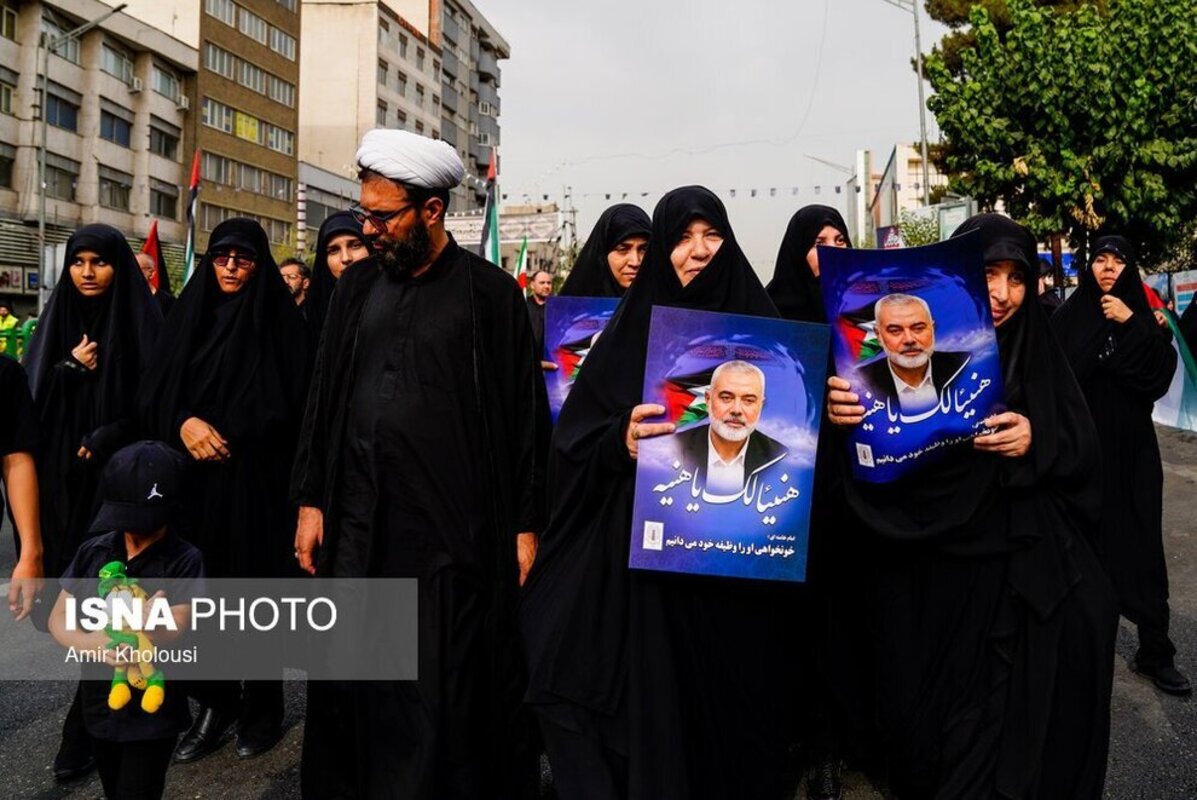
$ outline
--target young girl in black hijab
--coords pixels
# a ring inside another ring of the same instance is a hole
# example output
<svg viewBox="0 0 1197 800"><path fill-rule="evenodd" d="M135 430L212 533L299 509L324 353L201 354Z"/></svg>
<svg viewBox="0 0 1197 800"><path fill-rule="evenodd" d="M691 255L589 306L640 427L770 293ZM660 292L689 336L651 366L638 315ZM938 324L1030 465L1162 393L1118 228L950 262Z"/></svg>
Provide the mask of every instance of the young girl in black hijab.
<svg viewBox="0 0 1197 800"><path fill-rule="evenodd" d="M306 301L308 326L312 333L312 357L319 341L328 307L334 289L342 273L351 265L370 257L371 253L362 230L362 224L349 211L339 211L329 216L320 227L312 270L312 276Z"/></svg>
<svg viewBox="0 0 1197 800"><path fill-rule="evenodd" d="M887 484L867 484L844 478L846 500L873 536L870 546L879 715L894 794L901 798L1096 798L1102 795L1108 748L1109 710L1116 617L1112 590L1085 538L1099 519L1098 438L1079 388L1034 293L1037 259L1034 239L1026 229L997 214L981 214L963 223L954 236L980 231L1008 410L987 420L995 432L980 436L918 473ZM835 424L859 424L864 409L842 379L832 378L828 417ZM847 475L846 452L840 460Z"/></svg>
<svg viewBox="0 0 1197 800"><path fill-rule="evenodd" d="M186 538L203 552L206 572L211 578L298 576L293 559L294 508L288 501L289 474L303 408L308 365L308 333L273 259L265 232L256 221L236 217L221 223L212 233L206 255L178 298L154 354L140 394L140 410L150 436L187 451L195 462L189 477L190 494L180 526ZM190 761L215 750L240 709L238 756L250 757L270 748L281 734L283 699L281 682L247 682L239 705L236 683L223 682L200 688L202 712L180 744L176 759Z"/></svg>
<svg viewBox="0 0 1197 800"><path fill-rule="evenodd" d="M149 359L161 322L161 314L124 235L109 225L93 224L80 228L69 238L61 275L32 340L25 363L43 437L37 460L45 575L52 578L60 576L82 542L96 507L99 475L110 454L136 438L135 402L139 379ZM78 695L64 723L62 746L55 760L55 774L65 781L86 772L90 763L90 743L83 728Z"/></svg>
<svg viewBox="0 0 1197 800"><path fill-rule="evenodd" d="M632 204L621 203L611 206L601 214L560 291L558 296L603 297L622 297L636 277L646 252L652 222L643 210Z"/></svg>
<svg viewBox="0 0 1197 800"><path fill-rule="evenodd" d="M672 425L647 421L665 409L641 403L651 309L657 305L773 317L778 314L736 241L721 201L704 187L686 187L665 194L654 213L648 258L590 356L563 409L552 443L549 467L553 511L521 602L521 623L530 670L528 697L539 717L560 796L657 800L780 796L784 763L779 724L790 676L778 663L782 639L791 634L777 594L787 588L753 582L630 570L627 565L638 440L672 431Z"/></svg>
<svg viewBox="0 0 1197 800"><path fill-rule="evenodd" d="M1165 692L1184 695L1192 692L1188 679L1174 667L1175 648L1168 635L1169 621L1167 570L1162 539L1162 465L1152 417L1153 404L1168 391L1178 361L1168 328L1158 324L1149 307L1130 242L1116 235L1097 238L1090 267L1080 275L1078 288L1051 319L1083 391L1098 430L1102 453L1102 513L1094 544L1117 590L1121 613L1138 626L1139 649L1131 666Z"/></svg>

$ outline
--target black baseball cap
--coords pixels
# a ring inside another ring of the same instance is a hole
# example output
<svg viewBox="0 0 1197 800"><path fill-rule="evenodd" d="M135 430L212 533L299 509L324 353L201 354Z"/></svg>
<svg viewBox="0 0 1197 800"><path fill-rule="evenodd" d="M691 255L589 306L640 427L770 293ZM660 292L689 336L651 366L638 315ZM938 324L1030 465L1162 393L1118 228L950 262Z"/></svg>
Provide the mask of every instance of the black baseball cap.
<svg viewBox="0 0 1197 800"><path fill-rule="evenodd" d="M183 479L188 462L186 457L164 442L145 440L126 446L112 456L103 470L100 481L101 506L90 527L90 532L122 531L150 533L170 522L181 506Z"/></svg>

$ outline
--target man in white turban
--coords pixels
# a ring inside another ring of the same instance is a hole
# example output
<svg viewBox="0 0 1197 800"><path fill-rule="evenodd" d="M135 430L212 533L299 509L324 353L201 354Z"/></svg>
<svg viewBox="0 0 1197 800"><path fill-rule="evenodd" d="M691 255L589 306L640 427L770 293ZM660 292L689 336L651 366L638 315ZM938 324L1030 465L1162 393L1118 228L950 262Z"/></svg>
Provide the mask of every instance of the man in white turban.
<svg viewBox="0 0 1197 800"><path fill-rule="evenodd" d="M361 201L354 209L375 257L357 262L341 276L328 311L293 473L292 498L301 507L294 547L300 567L314 574L338 577L413 577L419 580L419 680L405 683L311 683L301 774L304 797L509 798L534 797L538 767L526 712L521 710L523 683L513 619L517 591L534 559L542 510L543 454L548 428L544 388L522 292L509 274L458 246L443 225L449 189L459 183L465 170L449 145L402 131L374 130L365 135L358 155Z"/></svg>

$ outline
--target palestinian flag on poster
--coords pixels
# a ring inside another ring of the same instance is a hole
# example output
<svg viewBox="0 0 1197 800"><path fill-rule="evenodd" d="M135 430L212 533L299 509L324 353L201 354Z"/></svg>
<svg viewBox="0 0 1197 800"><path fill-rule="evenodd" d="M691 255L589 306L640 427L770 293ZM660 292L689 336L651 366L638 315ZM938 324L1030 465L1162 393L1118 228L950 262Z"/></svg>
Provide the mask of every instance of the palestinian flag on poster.
<svg viewBox="0 0 1197 800"><path fill-rule="evenodd" d="M484 212L484 223L481 241L479 247L479 255L483 258L498 266L502 265L499 240L499 224L497 181L497 168L495 151L492 147L486 182L486 198Z"/></svg>
<svg viewBox="0 0 1197 800"><path fill-rule="evenodd" d="M522 242L520 250L515 264L514 275L522 291L526 294L529 281L529 277L527 273L527 266L528 254L527 247L528 245L526 235Z"/></svg>
<svg viewBox="0 0 1197 800"><path fill-rule="evenodd" d="M1180 330L1176 315L1168 309L1155 291L1144 282L1144 288L1149 304L1153 310L1162 311L1172 335L1172 343L1178 354L1178 365L1168 392L1156 402L1153 411L1153 420L1160 424L1191 431L1197 431L1197 364Z"/></svg>
<svg viewBox="0 0 1197 800"><path fill-rule="evenodd" d="M575 380L582 364L592 348L595 338L595 334L588 334L582 338L567 342L562 342L555 354L557 363L570 382Z"/></svg>
<svg viewBox="0 0 1197 800"><path fill-rule="evenodd" d="M196 255L196 216L200 177L200 150L197 149L194 157L189 186L189 196L187 208L187 220L188 228L185 252L185 259L183 281L185 285L194 272Z"/></svg>
<svg viewBox="0 0 1197 800"><path fill-rule="evenodd" d="M153 292L162 292L171 296L170 280L159 238L158 229L158 223L156 219L152 221L149 233L140 252L147 254L154 260L156 267L154 276L149 282Z"/></svg>
<svg viewBox="0 0 1197 800"><path fill-rule="evenodd" d="M714 365L709 369L681 376L671 376L665 380L663 389L666 400L666 410L667 421L672 422L680 428L707 418L708 412L705 395L710 386Z"/></svg>
<svg viewBox="0 0 1197 800"><path fill-rule="evenodd" d="M859 364L881 354L882 348L876 332L876 324L873 315L873 307L871 303L853 310L841 313L837 321L837 325L852 354L853 362Z"/></svg>

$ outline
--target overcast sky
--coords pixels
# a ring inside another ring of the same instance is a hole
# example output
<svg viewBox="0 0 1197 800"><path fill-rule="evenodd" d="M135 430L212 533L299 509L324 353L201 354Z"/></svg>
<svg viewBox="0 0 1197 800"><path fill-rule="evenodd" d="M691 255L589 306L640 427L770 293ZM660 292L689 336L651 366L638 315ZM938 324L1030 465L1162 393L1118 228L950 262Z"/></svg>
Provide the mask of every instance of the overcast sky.
<svg viewBox="0 0 1197 800"><path fill-rule="evenodd" d="M563 186L573 187L580 236L584 239L599 213L624 192L650 213L663 191L694 182L719 192L741 244L757 270L768 277L788 218L802 205L819 201L844 209L847 195L833 192L848 176L806 158L807 153L851 168L857 148L872 149L882 168L895 142L918 139L917 85L908 63L914 52L912 16L880 0L690 0L603 0L594 3L563 0L473 0L511 45L512 57L501 65L501 186L510 203L545 194L560 202ZM924 52L947 30L922 15ZM768 188L778 187L777 198L768 198ZM746 197L751 188L760 190L756 199Z"/></svg>

